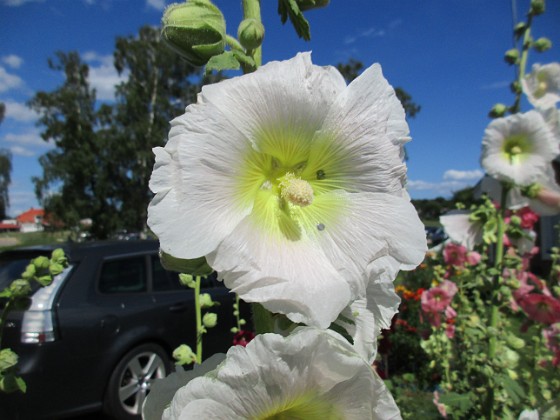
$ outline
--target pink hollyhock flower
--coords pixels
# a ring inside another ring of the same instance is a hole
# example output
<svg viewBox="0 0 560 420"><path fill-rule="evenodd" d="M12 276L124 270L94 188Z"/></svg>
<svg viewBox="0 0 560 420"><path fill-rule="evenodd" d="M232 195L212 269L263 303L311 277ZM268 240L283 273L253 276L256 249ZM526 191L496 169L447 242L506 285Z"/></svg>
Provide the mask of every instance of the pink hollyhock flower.
<svg viewBox="0 0 560 420"><path fill-rule="evenodd" d="M521 228L526 229L532 230L535 224L539 219L539 215L531 210L529 207L523 207L516 212L516 215L521 218Z"/></svg>
<svg viewBox="0 0 560 420"><path fill-rule="evenodd" d="M451 300L457 292L458 290L457 285L453 282L448 280L444 280L438 287L442 288L450 297Z"/></svg>
<svg viewBox="0 0 560 420"><path fill-rule="evenodd" d="M481 255L477 252L473 251L469 252L465 246L459 244L453 243L448 243L445 247L443 253L445 263L457 267L463 267L467 264L472 265L477 265L481 259Z"/></svg>
<svg viewBox="0 0 560 420"><path fill-rule="evenodd" d="M457 315L456 311L455 311L450 305L445 308L445 315L447 319L452 319L456 317Z"/></svg>
<svg viewBox="0 0 560 420"><path fill-rule="evenodd" d="M439 286L430 289L423 292L421 299L421 306L423 311L429 313L442 313L451 302L452 296L443 288Z"/></svg>
<svg viewBox="0 0 560 420"><path fill-rule="evenodd" d="M445 405L443 403L439 403L439 395L438 391L434 391L434 395L433 402L436 406L439 412L442 417L447 418L447 414Z"/></svg>
<svg viewBox="0 0 560 420"><path fill-rule="evenodd" d="M466 259L467 249L465 246L453 243L447 243L443 251L444 260L446 264L455 266L460 267L464 266Z"/></svg>
<svg viewBox="0 0 560 420"><path fill-rule="evenodd" d="M555 355L552 362L554 366L558 366L560 363L560 324L557 323L547 328L543 329L543 335L546 341L545 342L546 347Z"/></svg>
<svg viewBox="0 0 560 420"><path fill-rule="evenodd" d="M446 336L450 339L453 339L455 334L455 325L453 324L447 324L445 334L446 332Z"/></svg>
<svg viewBox="0 0 560 420"><path fill-rule="evenodd" d="M552 324L560 321L560 301L551 296L541 294L529 293L522 297L518 302L521 307L528 316L532 320L546 324Z"/></svg>

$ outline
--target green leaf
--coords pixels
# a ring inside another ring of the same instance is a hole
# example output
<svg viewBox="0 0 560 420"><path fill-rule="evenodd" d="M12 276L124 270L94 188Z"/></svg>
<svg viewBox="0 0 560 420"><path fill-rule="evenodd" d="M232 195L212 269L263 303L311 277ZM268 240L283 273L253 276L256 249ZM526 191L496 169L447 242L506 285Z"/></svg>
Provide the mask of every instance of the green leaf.
<svg viewBox="0 0 560 420"><path fill-rule="evenodd" d="M518 382L512 379L508 376L499 376L498 381L508 394L514 404L518 404L521 400L521 399L525 397L525 392Z"/></svg>
<svg viewBox="0 0 560 420"><path fill-rule="evenodd" d="M232 51L227 51L221 54L213 56L208 62L205 71L208 75L212 70L220 71L230 69L236 70L240 68L240 64L238 60Z"/></svg>
<svg viewBox="0 0 560 420"><path fill-rule="evenodd" d="M472 407L474 399L472 393L461 394L450 392L451 393L440 394L439 398L439 402L444 404L450 408L454 415L454 417L460 418L464 414Z"/></svg>
<svg viewBox="0 0 560 420"><path fill-rule="evenodd" d="M280 14L282 23L284 24L289 16L290 20L299 37L307 41L311 40L310 39L310 29L308 21L305 18L296 1L297 0L279 0L278 9L278 13Z"/></svg>

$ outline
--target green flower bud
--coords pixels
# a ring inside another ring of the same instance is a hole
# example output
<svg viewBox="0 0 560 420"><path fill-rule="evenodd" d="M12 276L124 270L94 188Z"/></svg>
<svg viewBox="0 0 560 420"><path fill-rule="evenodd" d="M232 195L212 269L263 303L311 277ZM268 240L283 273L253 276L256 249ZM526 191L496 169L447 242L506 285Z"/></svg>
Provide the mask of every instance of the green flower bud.
<svg viewBox="0 0 560 420"><path fill-rule="evenodd" d="M510 84L510 90L515 94L520 94L522 93L522 89L521 84L517 81L515 81Z"/></svg>
<svg viewBox="0 0 560 420"><path fill-rule="evenodd" d="M61 264L55 263L51 263L49 267L49 271L52 276L55 276L59 274L64 270L64 266Z"/></svg>
<svg viewBox="0 0 560 420"><path fill-rule="evenodd" d="M16 279L18 280L15 280L10 284L9 289L13 297L23 297L28 295L31 291L31 287L28 280L20 279Z"/></svg>
<svg viewBox="0 0 560 420"><path fill-rule="evenodd" d="M521 194L525 196L531 198L536 198L540 191L541 191L542 187L541 185L534 183L527 186L521 188Z"/></svg>
<svg viewBox="0 0 560 420"><path fill-rule="evenodd" d="M202 276L206 276L212 273L212 268L207 263L205 257L201 257L194 259L182 259L174 257L160 250L160 259L163 266L166 270L189 274L195 276L199 275Z"/></svg>
<svg viewBox="0 0 560 420"><path fill-rule="evenodd" d="M252 18L242 20L238 28L238 38L243 47L249 50L257 49L262 43L264 38L265 33L265 29L261 22L257 20Z"/></svg>
<svg viewBox="0 0 560 420"><path fill-rule="evenodd" d="M35 258L32 262L36 269L36 271L47 270L48 270L50 263L49 259L47 257L43 256L38 256L40 257Z"/></svg>
<svg viewBox="0 0 560 420"><path fill-rule="evenodd" d="M512 334L510 334L506 336L506 341L508 345L509 346L515 350L518 350L524 348L525 344L524 340Z"/></svg>
<svg viewBox="0 0 560 420"><path fill-rule="evenodd" d="M515 226L521 226L521 223L522 221L520 217L516 215L514 215L510 217L510 225Z"/></svg>
<svg viewBox="0 0 560 420"><path fill-rule="evenodd" d="M183 273L179 274L179 280L182 285L187 287L194 288L196 287L196 283L192 275Z"/></svg>
<svg viewBox="0 0 560 420"><path fill-rule="evenodd" d="M517 63L519 59L519 51L514 48L507 51L506 52L504 56L504 59L507 63L512 65Z"/></svg>
<svg viewBox="0 0 560 420"><path fill-rule="evenodd" d="M196 362L196 355L188 345L182 344L174 350L172 356L177 361L176 364L181 365L190 364Z"/></svg>
<svg viewBox="0 0 560 420"><path fill-rule="evenodd" d="M506 105L501 103L498 103L494 105L489 113L490 118L495 118L502 117L507 112L508 108Z"/></svg>
<svg viewBox="0 0 560 420"><path fill-rule="evenodd" d="M516 38L517 39L518 39L522 36L527 28L527 24L524 22L520 22L514 26L514 34Z"/></svg>
<svg viewBox="0 0 560 420"><path fill-rule="evenodd" d="M200 300L201 308L208 308L217 305L220 303L212 301L210 294L206 293L202 293L199 298Z"/></svg>
<svg viewBox="0 0 560 420"><path fill-rule="evenodd" d="M330 0L297 0L298 5L301 11L305 11L310 10L315 8L319 8L327 6L330 2Z"/></svg>
<svg viewBox="0 0 560 420"><path fill-rule="evenodd" d="M531 0L531 2L530 13L534 15L539 15L545 12L545 0Z"/></svg>
<svg viewBox="0 0 560 420"><path fill-rule="evenodd" d="M217 314L213 313L205 313L202 320L203 325L207 328L212 328L216 326L217 324Z"/></svg>
<svg viewBox="0 0 560 420"><path fill-rule="evenodd" d="M225 47L226 25L224 18L220 10L208 0L190 0L183 3L172 4L165 10L162 20L162 38L168 46L183 57L186 61L195 66L204 66L210 58L223 52Z"/></svg>
<svg viewBox="0 0 560 420"><path fill-rule="evenodd" d="M49 274L41 276L39 276L35 277L35 279L41 286L45 287L51 284L53 279L53 277Z"/></svg>
<svg viewBox="0 0 560 420"><path fill-rule="evenodd" d="M67 259L63 249L58 248L53 251L51 257L51 261L52 261L59 264L64 265L67 263Z"/></svg>
<svg viewBox="0 0 560 420"><path fill-rule="evenodd" d="M548 50L552 47L552 43L548 38L542 37L533 42L533 47L536 51L541 52L543 52Z"/></svg>
<svg viewBox="0 0 560 420"><path fill-rule="evenodd" d="M246 324L246 320L242 319L239 320L239 325L244 325Z"/></svg>
<svg viewBox="0 0 560 420"><path fill-rule="evenodd" d="M36 273L36 268L34 264L29 264L26 268L24 272L22 274L22 278L28 280L32 278Z"/></svg>
<svg viewBox="0 0 560 420"><path fill-rule="evenodd" d="M235 333L239 332L239 329L236 327L232 327L230 330L231 332L235 334Z"/></svg>
<svg viewBox="0 0 560 420"><path fill-rule="evenodd" d="M518 366L519 358L520 358L519 354L515 351L511 349L507 348L506 347L502 353L502 356L507 367L513 369Z"/></svg>
<svg viewBox="0 0 560 420"><path fill-rule="evenodd" d="M519 376L518 375L514 370L508 369L507 368L507 373L511 380L517 380Z"/></svg>

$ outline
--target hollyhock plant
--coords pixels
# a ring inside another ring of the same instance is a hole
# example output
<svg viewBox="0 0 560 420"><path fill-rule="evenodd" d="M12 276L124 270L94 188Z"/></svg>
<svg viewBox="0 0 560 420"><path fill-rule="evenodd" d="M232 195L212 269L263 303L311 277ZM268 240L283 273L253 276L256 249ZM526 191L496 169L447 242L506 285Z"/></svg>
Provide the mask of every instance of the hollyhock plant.
<svg viewBox="0 0 560 420"><path fill-rule="evenodd" d="M148 224L159 238L162 251L176 258L192 259L204 256L226 285L247 302L259 302L269 311L284 314L293 321L325 328L354 300L365 297L369 279L368 270L373 270L382 256L391 259L399 269L413 269L423 260L426 249L424 228L404 189L406 167L403 163L403 144L410 140L403 109L392 88L383 77L379 65L373 65L347 86L337 69L312 65L309 53L285 61L268 63L253 73L205 86L194 104L187 107L185 114L174 120L166 147L154 149L156 161L150 184L155 196L149 207Z"/></svg>
<svg viewBox="0 0 560 420"><path fill-rule="evenodd" d="M517 300L517 302L530 319L548 325L560 322L560 301L552 296L541 294L529 293L522 296L522 298Z"/></svg>
<svg viewBox="0 0 560 420"><path fill-rule="evenodd" d="M400 418L399 410L383 382L367 362L362 359L342 336L329 330L325 331L307 327L301 327L285 338L277 334L260 334L245 347L237 346L230 348L225 361L214 370L203 376L192 379L176 393L170 405L163 413L162 420L190 418L241 419L291 418L298 419L387 419Z"/></svg>
<svg viewBox="0 0 560 420"><path fill-rule="evenodd" d="M558 147L550 130L541 115L536 111L530 111L523 114L516 114L502 118L498 118L491 122L485 131L482 144L481 165L489 175L502 182L510 183L520 186L525 186L537 181L546 171L550 165L552 160L558 153Z"/></svg>
<svg viewBox="0 0 560 420"><path fill-rule="evenodd" d="M481 256L478 252L474 251L469 252L465 246L457 244L450 242L445 245L443 252L444 260L446 264L452 265L458 268L461 268L465 266L465 264L471 265L475 265L480 262Z"/></svg>
<svg viewBox="0 0 560 420"><path fill-rule="evenodd" d="M530 103L537 108L541 108L546 109L554 107L557 102L560 101L560 63L553 63L542 65L537 63L533 65L531 73L527 74L522 80L523 91L527 96Z"/></svg>

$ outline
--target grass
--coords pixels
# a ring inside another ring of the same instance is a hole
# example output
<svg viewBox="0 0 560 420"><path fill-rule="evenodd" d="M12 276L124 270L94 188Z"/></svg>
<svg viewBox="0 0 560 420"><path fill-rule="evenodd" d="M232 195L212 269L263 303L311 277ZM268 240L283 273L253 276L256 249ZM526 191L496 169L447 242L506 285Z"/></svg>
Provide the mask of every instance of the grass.
<svg viewBox="0 0 560 420"><path fill-rule="evenodd" d="M44 232L29 232L25 233L19 232L6 232L0 233L0 250L14 248L14 247L39 245L64 242L68 239L70 233L67 231L62 231L48 232L42 231Z"/></svg>

